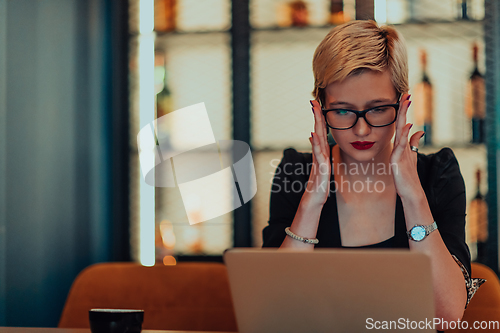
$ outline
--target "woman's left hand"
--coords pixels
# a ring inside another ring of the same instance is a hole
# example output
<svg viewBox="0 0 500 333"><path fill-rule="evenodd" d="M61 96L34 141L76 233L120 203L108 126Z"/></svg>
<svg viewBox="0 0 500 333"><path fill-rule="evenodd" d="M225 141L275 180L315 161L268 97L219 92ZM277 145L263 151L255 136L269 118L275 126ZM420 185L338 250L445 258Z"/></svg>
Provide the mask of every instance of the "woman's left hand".
<svg viewBox="0 0 500 333"><path fill-rule="evenodd" d="M409 140L408 139L410 130L413 124L406 124L407 112L411 102L408 100L411 95L405 93L402 97L398 113L398 117L396 121L396 125L394 145L390 159L394 182L398 195L402 198L410 198L418 196L423 192L417 172L417 153L411 150L409 146L419 147L419 141L426 132L420 131L413 134Z"/></svg>

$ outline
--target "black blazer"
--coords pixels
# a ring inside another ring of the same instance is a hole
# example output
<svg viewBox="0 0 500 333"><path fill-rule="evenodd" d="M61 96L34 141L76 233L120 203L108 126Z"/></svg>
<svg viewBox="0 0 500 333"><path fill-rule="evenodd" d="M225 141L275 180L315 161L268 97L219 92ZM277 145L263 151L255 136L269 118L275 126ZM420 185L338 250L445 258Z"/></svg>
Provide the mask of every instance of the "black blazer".
<svg viewBox="0 0 500 333"><path fill-rule="evenodd" d="M471 266L469 249L465 241L465 214L466 204L465 185L455 156L450 148L443 148L437 153L426 155L418 153L417 169L421 184L425 192L433 217L437 223L439 232L449 252L457 258L465 267L470 277ZM286 236L284 228L291 225L306 187L312 163L312 153L300 153L292 148L284 150L284 155L276 171L271 189L270 208L270 216L268 224L263 230L263 247L279 247ZM336 200L333 182L330 188L330 194L322 209L316 237L319 241L315 248L336 248L341 247L341 242ZM406 232L405 218L401 198L397 196L395 216L395 233L393 239L389 242L380 243L384 247L409 248L409 242Z"/></svg>

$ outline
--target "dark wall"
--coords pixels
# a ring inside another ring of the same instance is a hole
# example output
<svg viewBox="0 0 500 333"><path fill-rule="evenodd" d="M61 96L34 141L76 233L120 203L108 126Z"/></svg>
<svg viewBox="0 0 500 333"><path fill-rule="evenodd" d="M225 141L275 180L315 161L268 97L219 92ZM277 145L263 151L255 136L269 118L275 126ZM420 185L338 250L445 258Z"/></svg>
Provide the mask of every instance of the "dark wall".
<svg viewBox="0 0 500 333"><path fill-rule="evenodd" d="M126 96L113 97L112 12L112 1L88 0L0 0L0 326L56 326L68 291L75 276L90 263L113 260L113 227L112 166L112 120L114 98L126 100Z"/></svg>
<svg viewBox="0 0 500 333"><path fill-rule="evenodd" d="M6 120L6 0L0 0L0 325L5 324L5 299L6 287L5 283L6 275L5 269L6 253L6 239L5 235L6 223L6 207L5 176L5 170L6 166L5 159L6 144L5 140L6 126L5 122Z"/></svg>
<svg viewBox="0 0 500 333"><path fill-rule="evenodd" d="M486 65L486 123L488 174L488 193L486 198L488 205L488 222L487 261L483 262L498 273L500 265L499 260L499 229L498 225L499 217L499 185L498 174L500 151L500 138L498 134L500 127L500 105L499 101L500 95L500 53L500 3L496 0L485 0L485 18L484 22Z"/></svg>

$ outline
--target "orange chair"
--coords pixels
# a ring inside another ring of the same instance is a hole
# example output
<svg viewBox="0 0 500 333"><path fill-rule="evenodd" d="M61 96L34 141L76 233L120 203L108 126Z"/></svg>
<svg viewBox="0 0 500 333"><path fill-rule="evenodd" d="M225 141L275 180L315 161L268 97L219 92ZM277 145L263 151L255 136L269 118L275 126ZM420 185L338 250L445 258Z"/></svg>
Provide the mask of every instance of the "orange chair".
<svg viewBox="0 0 500 333"><path fill-rule="evenodd" d="M63 328L89 328L88 311L93 308L144 309L143 329L170 330L216 331L238 331L230 293L226 267L221 263L180 263L174 266L163 266L145 267L135 263L105 263L90 266L81 272L74 281L65 304L58 327Z"/></svg>
<svg viewBox="0 0 500 333"><path fill-rule="evenodd" d="M487 280L478 290L473 297L464 313L462 321L467 321L469 330L461 329L448 330L445 332L479 332L483 333L490 332L500 332L499 328L490 327L485 329L474 329L473 326L475 321L482 322L496 321L500 324L500 283L499 279L493 270L483 264L477 263L472 263L471 268L471 276L475 278L482 278Z"/></svg>

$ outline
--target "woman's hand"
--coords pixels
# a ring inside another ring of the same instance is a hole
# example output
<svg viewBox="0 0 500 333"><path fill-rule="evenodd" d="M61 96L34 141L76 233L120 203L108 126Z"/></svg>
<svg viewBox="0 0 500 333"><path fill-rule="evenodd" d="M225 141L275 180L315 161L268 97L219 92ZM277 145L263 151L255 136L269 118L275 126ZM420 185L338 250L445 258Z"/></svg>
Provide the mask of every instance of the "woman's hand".
<svg viewBox="0 0 500 333"><path fill-rule="evenodd" d="M409 99L411 95L406 94L402 97L398 113L398 117L396 123L396 127L394 145L390 160L395 185L398 195L402 198L411 198L416 197L423 192L417 172L417 153L411 150L410 146L419 147L419 141L426 132L420 131L413 134L409 141L408 139L410 130L413 124L406 124L407 112L411 102Z"/></svg>
<svg viewBox="0 0 500 333"><path fill-rule="evenodd" d="M327 133L325 120L322 114L320 104L314 100L311 103L315 121L314 128L314 132L311 132L311 136L309 140L312 146L312 151L313 163L306 190L312 203L323 205L327 200L330 188L330 176L331 172L330 157L330 148L327 139Z"/></svg>

